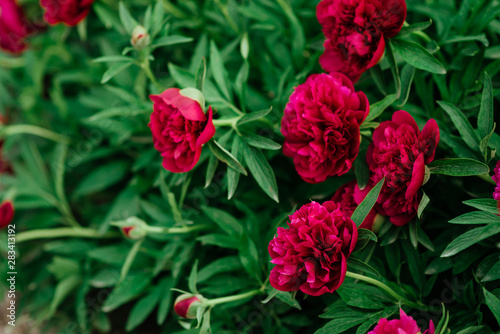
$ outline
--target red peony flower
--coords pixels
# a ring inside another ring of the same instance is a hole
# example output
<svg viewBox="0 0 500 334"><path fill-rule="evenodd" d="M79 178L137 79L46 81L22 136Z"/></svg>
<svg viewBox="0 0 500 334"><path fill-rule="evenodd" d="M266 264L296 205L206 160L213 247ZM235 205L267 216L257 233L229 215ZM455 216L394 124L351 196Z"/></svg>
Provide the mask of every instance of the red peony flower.
<svg viewBox="0 0 500 334"><path fill-rule="evenodd" d="M346 74L353 82L357 81L363 72L377 64L384 52L385 46L385 38L392 38L399 32L406 18L406 5L405 0L322 0L317 7L317 18L323 29L326 39L324 44L325 50L320 59L321 66L328 72L340 72Z"/></svg>
<svg viewBox="0 0 500 334"><path fill-rule="evenodd" d="M169 171L177 173L190 171L195 166L199 159L202 149L202 145L208 142L215 135L215 128L212 121L212 110L210 106L206 116L199 102L188 97L181 95L179 88L171 88L158 95L149 96L154 103L154 109L149 126L151 128L155 149L159 151L163 158L163 167Z"/></svg>
<svg viewBox="0 0 500 334"><path fill-rule="evenodd" d="M0 229L2 229L8 226L11 222L13 218L14 214L14 209L13 205L11 201L4 201L4 202L0 204Z"/></svg>
<svg viewBox="0 0 500 334"><path fill-rule="evenodd" d="M17 4L15 0L0 0L0 48L9 52L17 54L21 53L26 47L25 38L37 29L27 20L21 7Z"/></svg>
<svg viewBox="0 0 500 334"><path fill-rule="evenodd" d="M394 113L391 121L382 122L373 134L373 142L370 146L367 153L367 162L372 173L370 186L365 189L366 193L385 176L386 180L378 198L376 208L382 215L389 216L392 223L398 226L406 225L416 214L421 196L420 188L423 183L425 175L425 165L429 164L434 158L436 148L439 142L439 127L434 119L429 120L421 132L410 114L402 110Z"/></svg>
<svg viewBox="0 0 500 334"><path fill-rule="evenodd" d="M500 200L500 161L498 161L494 169L494 174L492 177L492 178L497 184L494 191L493 196L494 199L499 200Z"/></svg>
<svg viewBox="0 0 500 334"><path fill-rule="evenodd" d="M406 313L400 308L400 319L389 320L385 319L381 319L373 330L367 334L417 334L422 333L416 322L412 317L406 315ZM429 329L422 334L434 334L435 332L434 325L431 319L429 326Z"/></svg>
<svg viewBox="0 0 500 334"><path fill-rule="evenodd" d="M358 234L356 225L341 209L339 204L329 201L322 204L315 202L304 205L290 217L289 229L278 227L277 236L269 243L268 250L275 266L272 270L270 276L270 282L273 287L281 291L295 291L300 290L305 293L314 296L318 296L327 292L331 293L340 287L344 280L347 268L347 260L356 245Z"/></svg>
<svg viewBox="0 0 500 334"><path fill-rule="evenodd" d="M52 25L54 25L62 22L69 26L75 26L87 16L94 0L40 0L41 6L45 9L45 13L44 17L45 21Z"/></svg>
<svg viewBox="0 0 500 334"><path fill-rule="evenodd" d="M351 217L353 212L355 211L357 207L363 200L366 195L361 197L355 196L355 190L357 187L357 181L352 181L340 187L333 196L331 201L339 203L341 208L347 217ZM373 208L372 209L359 227L359 228L363 228L373 230L375 219L377 215L377 211Z"/></svg>
<svg viewBox="0 0 500 334"><path fill-rule="evenodd" d="M285 155L293 158L296 170L303 180L310 183L319 183L324 181L329 177L343 174L350 170L359 150L360 138L360 132L359 127L369 112L369 103L364 93L355 91L351 81L341 73L323 74L310 75L305 83L298 86L292 94L284 112L281 131L285 138L283 149Z"/></svg>

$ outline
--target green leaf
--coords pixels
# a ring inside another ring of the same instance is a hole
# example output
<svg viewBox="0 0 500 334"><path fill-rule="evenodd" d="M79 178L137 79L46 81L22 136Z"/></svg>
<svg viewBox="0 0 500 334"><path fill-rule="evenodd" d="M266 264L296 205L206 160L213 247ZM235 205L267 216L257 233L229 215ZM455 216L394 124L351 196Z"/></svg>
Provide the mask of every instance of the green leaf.
<svg viewBox="0 0 500 334"><path fill-rule="evenodd" d="M395 95L396 95L398 99L401 95L401 81L398 67L391 40L389 39L386 43L386 48L385 53L389 63L395 86L395 91L396 91Z"/></svg>
<svg viewBox="0 0 500 334"><path fill-rule="evenodd" d="M479 333L479 330L485 327L483 326L475 326L465 329L461 330L455 334L475 334Z"/></svg>
<svg viewBox="0 0 500 334"><path fill-rule="evenodd" d="M456 36L454 37L441 42L442 45L447 44L458 43L462 42L477 41L482 43L485 47L489 47L489 42L485 34L483 32L483 34L467 36Z"/></svg>
<svg viewBox="0 0 500 334"><path fill-rule="evenodd" d="M58 283L55 289L55 293L51 303L49 313L51 317L54 314L58 307L70 293L74 290L79 286L81 282L81 277L76 274L75 275L71 275L67 277Z"/></svg>
<svg viewBox="0 0 500 334"><path fill-rule="evenodd" d="M373 276L380 277L380 274L373 267L362 261L353 257L349 257L347 261L347 267L349 271L360 271Z"/></svg>
<svg viewBox="0 0 500 334"><path fill-rule="evenodd" d="M456 107L452 104L444 101L436 101L446 112L450 117L456 128L462 136L462 137L465 142L473 151L478 152L480 151L479 146L479 141L476 135L472 126L465 115Z"/></svg>
<svg viewBox="0 0 500 334"><path fill-rule="evenodd" d="M238 238L240 237L243 231L241 225L237 219L228 213L222 210L208 207L206 206L202 206L201 209L206 216L220 227L224 231L229 235Z"/></svg>
<svg viewBox="0 0 500 334"><path fill-rule="evenodd" d="M418 229L417 220L413 219L409 224L409 231L410 241L414 248L417 249L418 243Z"/></svg>
<svg viewBox="0 0 500 334"><path fill-rule="evenodd" d="M492 132L493 128L493 95L492 82L490 77L486 71L484 74L484 83L483 88L481 105L480 110L478 116L478 127L479 133L481 138L485 138Z"/></svg>
<svg viewBox="0 0 500 334"><path fill-rule="evenodd" d="M363 239L367 239L376 242L378 241L378 239L375 233L370 230L363 228L359 228L358 231L358 240Z"/></svg>
<svg viewBox="0 0 500 334"><path fill-rule="evenodd" d="M236 124L238 126L260 119L264 117L270 113L272 109L272 107L268 108L270 109L266 109L259 111L254 112L245 115L238 120Z"/></svg>
<svg viewBox="0 0 500 334"><path fill-rule="evenodd" d="M480 210L495 214L498 214L499 212L498 204L498 200L490 199L470 199L472 200L463 201L462 203Z"/></svg>
<svg viewBox="0 0 500 334"><path fill-rule="evenodd" d="M487 282L494 281L500 279L500 261L497 261L486 274L482 279L481 282Z"/></svg>
<svg viewBox="0 0 500 334"><path fill-rule="evenodd" d="M126 325L126 331L131 331L144 322L147 318L152 312L158 303L159 299L161 296L159 289L155 288L153 291L141 299L135 304L130 313L127 320Z"/></svg>
<svg viewBox="0 0 500 334"><path fill-rule="evenodd" d="M405 105L409 97L411 88L413 81L415 73L415 68L409 64L405 64L401 72L401 80L402 86L401 95L398 101L397 105L400 107Z"/></svg>
<svg viewBox="0 0 500 334"><path fill-rule="evenodd" d="M206 77L207 68L206 67L206 59L204 56L201 60L200 64L196 72L195 79L195 86L199 91L203 92L204 85Z"/></svg>
<svg viewBox="0 0 500 334"><path fill-rule="evenodd" d="M255 278L260 281L260 275L261 271L260 271L258 251L252 239L248 237L247 233L243 233L240 240L239 247L239 256L242 264L244 268L245 268L249 275Z"/></svg>
<svg viewBox="0 0 500 334"><path fill-rule="evenodd" d="M101 191L120 181L126 176L129 171L129 164L124 161L116 161L98 167L94 169L81 180L73 193L73 197L76 198Z"/></svg>
<svg viewBox="0 0 500 334"><path fill-rule="evenodd" d="M222 234L215 233L213 234L209 234L195 238L195 239L203 244L213 245L224 248L238 249L239 248L239 244L238 240L235 240L234 237L229 236Z"/></svg>
<svg viewBox="0 0 500 334"><path fill-rule="evenodd" d="M218 274L226 272L237 271L243 268L240 259L235 256L228 256L215 260L203 268L198 272L197 279L197 283L203 282Z"/></svg>
<svg viewBox="0 0 500 334"><path fill-rule="evenodd" d="M485 164L476 160L459 158L457 159L442 159L434 161L428 165L431 174L437 174L462 177L465 176L469 176L480 175L489 173L489 167Z"/></svg>
<svg viewBox="0 0 500 334"><path fill-rule="evenodd" d="M235 193L239 182L240 177L240 173L231 168L227 170L228 188L228 199L231 199ZM234 136L231 151L232 155L239 161L239 160L243 159L242 149L240 149L241 143L240 136Z"/></svg>
<svg viewBox="0 0 500 334"><path fill-rule="evenodd" d="M190 292L194 294L198 294L197 285L198 260L196 260L195 263L192 268L188 281L188 285Z"/></svg>
<svg viewBox="0 0 500 334"><path fill-rule="evenodd" d="M325 325L321 328L317 330L314 334L337 334L342 333L353 327L362 323L366 320L366 317L359 318L357 317L347 317L345 318L341 318L332 320Z"/></svg>
<svg viewBox="0 0 500 334"><path fill-rule="evenodd" d="M423 195L421 200L420 201L419 206L417 212L417 216L420 220L423 212L427 206L430 202L430 200L428 196L427 196L425 192L423 192Z"/></svg>
<svg viewBox="0 0 500 334"><path fill-rule="evenodd" d="M422 22L417 23L406 26L403 27L398 34L398 37L401 37L405 35L409 34L413 32L420 31L424 30L431 26L433 22L430 18L428 21Z"/></svg>
<svg viewBox="0 0 500 334"><path fill-rule="evenodd" d="M418 242L431 251L434 252L435 249L433 244L430 239L420 226L418 226Z"/></svg>
<svg viewBox="0 0 500 334"><path fill-rule="evenodd" d="M165 36L158 39L155 42L152 46L153 49L160 47L179 44L192 42L194 39L191 37L187 37L179 35L171 35L169 36Z"/></svg>
<svg viewBox="0 0 500 334"><path fill-rule="evenodd" d="M122 1L120 1L119 6L119 14L121 22L126 31L129 35L131 35L134 28L139 25L136 20L132 17L130 13Z"/></svg>
<svg viewBox="0 0 500 334"><path fill-rule="evenodd" d="M170 277L165 277L159 284L159 295L162 297L159 303L158 311L157 316L157 322L159 325L163 324L166 319L172 304L172 288L174 288L176 284L176 280Z"/></svg>
<svg viewBox="0 0 500 334"><path fill-rule="evenodd" d="M487 212L479 211L469 212L455 218L449 221L450 223L457 224L479 224L500 223L500 217L495 214Z"/></svg>
<svg viewBox="0 0 500 334"><path fill-rule="evenodd" d="M378 198L380 192L385 181L385 178L381 179L370 191L362 202L358 206L351 216L351 218L356 224L359 227L367 216L375 204Z"/></svg>
<svg viewBox="0 0 500 334"><path fill-rule="evenodd" d="M500 224L491 224L486 226L473 229L461 235L451 242L446 248L441 255L441 257L448 257L452 256L473 245L479 242L496 234L500 233Z"/></svg>
<svg viewBox="0 0 500 334"><path fill-rule="evenodd" d="M210 68L214 77L216 83L226 99L226 100L231 101L230 86L228 85L229 79L226 69L225 69L222 57L214 41L211 41L210 46Z"/></svg>
<svg viewBox="0 0 500 334"><path fill-rule="evenodd" d="M279 202L278 192L278 188L274 172L272 168L267 160L260 150L255 149L243 143L242 142L243 153L245 161L251 173L263 191L276 202Z"/></svg>
<svg viewBox="0 0 500 334"><path fill-rule="evenodd" d="M368 122L375 119L376 118L382 114L385 109L386 109L393 103L398 99L397 94L392 94L388 95L382 100L378 102L373 104L370 106L370 110L368 115L364 122Z"/></svg>
<svg viewBox="0 0 500 334"><path fill-rule="evenodd" d="M132 62L119 62L121 63L114 64L110 67L108 69L103 75L103 76L101 80L101 84L103 84L107 82L119 73L129 67L134 63Z"/></svg>
<svg viewBox="0 0 500 334"><path fill-rule="evenodd" d="M230 167L236 171L245 175L247 175L247 172L241 163L230 153L216 141L212 140L208 142L209 147L213 154L221 161L225 163Z"/></svg>
<svg viewBox="0 0 500 334"><path fill-rule="evenodd" d="M109 56L103 56L93 59L93 62L97 63L104 62L133 62L134 60L133 58L120 55L113 55Z"/></svg>
<svg viewBox="0 0 500 334"><path fill-rule="evenodd" d="M112 311L140 295L149 285L151 281L151 276L147 273L142 273L140 274L130 274L122 281L118 284L108 297L104 303L102 308L104 312L108 312Z"/></svg>
<svg viewBox="0 0 500 334"><path fill-rule="evenodd" d="M251 145L251 146L263 149L272 150L277 150L281 149L281 145L268 138L251 133L244 133L243 137L247 144Z"/></svg>
<svg viewBox="0 0 500 334"><path fill-rule="evenodd" d="M218 165L219 160L217 158L215 155L210 155L208 165L206 171L205 184L205 188L207 188L211 183Z"/></svg>
<svg viewBox="0 0 500 334"><path fill-rule="evenodd" d="M400 55L406 62L415 67L432 73L441 74L446 74L446 70L440 62L430 53L425 48L418 44L404 40L398 39L393 39L393 45L396 53Z"/></svg>
<svg viewBox="0 0 500 334"><path fill-rule="evenodd" d="M488 291L483 287L483 291L485 296L485 302L487 306L488 306L495 317L499 325L500 325L500 299L496 296Z"/></svg>

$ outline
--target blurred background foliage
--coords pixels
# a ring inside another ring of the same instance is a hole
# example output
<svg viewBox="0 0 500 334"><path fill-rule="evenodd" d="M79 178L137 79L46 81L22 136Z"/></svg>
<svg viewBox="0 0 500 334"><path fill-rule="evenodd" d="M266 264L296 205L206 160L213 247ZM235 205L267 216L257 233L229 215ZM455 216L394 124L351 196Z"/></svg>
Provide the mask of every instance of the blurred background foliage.
<svg viewBox="0 0 500 334"><path fill-rule="evenodd" d="M198 291L210 299L261 287L270 269L267 246L278 226L284 226L287 215L310 200L328 200L339 186L354 178L354 171L316 185L305 184L296 174L291 160L281 154L280 120L290 93L311 74L323 72L318 63L324 38L314 13L318 0L194 0L172 1L127 0L122 8L116 0L96 0L87 19L75 28L57 24L30 38L30 48L20 57L0 54L0 109L9 122L3 129L5 158L12 163L13 175L0 175L0 195L15 193L17 252L18 325L48 333L198 333L199 329L184 330L172 310L175 288L188 290L188 276L198 259ZM363 75L357 86L381 112L376 121L388 120L396 109L408 110L421 126L432 117L438 121L442 138L435 158L471 158L491 165L500 157L500 137L497 130L480 148L478 143L470 145L452 118L435 101L447 101L460 109L475 129L482 98L486 71L492 80L491 94L497 102L500 64L500 2L493 0L408 0L408 26L393 40L397 72L387 54L377 66ZM360 258L370 258L370 264L396 287L437 310L408 312L421 324L441 319L441 301L449 312L451 333L495 333L498 329L500 302L498 234L450 257L439 257L452 240L471 229L470 225L454 225L447 221L471 210L461 201L491 197L493 186L486 176L461 178L438 175L423 187L431 201L418 225L418 249L411 244L409 226L398 228L387 222L380 233L378 246L370 245ZM212 310L210 322L213 333L342 333L366 333L379 318L392 315L398 308L377 289L347 280L337 294L306 298L282 293L266 305L255 299L221 305ZM256 116L250 122L216 132L216 141L242 162L248 177L229 168L206 147L193 173L174 174L162 169L160 155L154 150L148 125L152 104L147 96L169 87L194 87L206 62L206 76L203 89L208 104L216 109L216 117L234 117L236 110ZM153 226L171 227L186 224L210 224L209 230L183 234L151 235L137 248L124 278L123 267L134 245L109 223L136 215ZM130 20L123 8L136 20L157 33L147 51L135 51L130 44ZM415 42L436 58L438 69L418 60L419 54L403 57L401 40ZM36 0L21 1L33 18L42 17ZM370 123L364 128L363 146L370 141ZM143 67L147 62L158 84L151 81ZM252 133L260 136L260 144L250 145ZM6 234L1 234L0 247L6 251ZM7 274L2 272L2 291ZM442 66L447 74L437 74Z"/></svg>

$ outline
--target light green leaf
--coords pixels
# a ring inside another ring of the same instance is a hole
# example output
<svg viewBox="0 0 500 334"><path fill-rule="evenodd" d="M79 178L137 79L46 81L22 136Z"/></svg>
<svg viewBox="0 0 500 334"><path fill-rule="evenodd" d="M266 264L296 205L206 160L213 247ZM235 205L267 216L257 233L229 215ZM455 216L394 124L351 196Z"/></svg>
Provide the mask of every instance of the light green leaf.
<svg viewBox="0 0 500 334"><path fill-rule="evenodd" d="M119 73L129 67L134 63L132 62L119 62L121 63L114 64L110 67L108 69L103 75L103 76L101 80L101 84L103 84L107 82Z"/></svg>
<svg viewBox="0 0 500 334"><path fill-rule="evenodd" d="M461 235L451 242L446 248L441 255L441 257L448 257L452 256L473 245L479 242L496 234L500 233L500 224L491 224L486 226L473 229Z"/></svg>
<svg viewBox="0 0 500 334"><path fill-rule="evenodd" d="M438 74L446 74L446 70L440 62L428 51L420 45L409 41L398 39L393 40L393 45L396 52L398 54L408 63L416 68Z"/></svg>
<svg viewBox="0 0 500 334"><path fill-rule="evenodd" d="M266 158L260 150L251 147L243 143L242 142L243 153L246 163L248 167L254 178L257 182L263 191L270 197L277 202L279 202L278 192L278 188L274 172L272 168Z"/></svg>
<svg viewBox="0 0 500 334"><path fill-rule="evenodd" d="M478 127L479 133L481 138L485 138L492 132L493 128L493 95L492 82L490 77L486 71L484 74L484 81L482 97L481 105L478 116Z"/></svg>
<svg viewBox="0 0 500 334"><path fill-rule="evenodd" d="M357 224L358 228L367 216L375 204L378 198L380 192L385 181L385 178L381 179L370 191L362 202L358 206L351 216L351 219Z"/></svg>
<svg viewBox="0 0 500 334"><path fill-rule="evenodd" d="M450 117L456 128L462 136L467 145L475 152L479 152L479 141L476 135L472 126L465 115L456 107L452 104L444 101L436 101L446 112Z"/></svg>

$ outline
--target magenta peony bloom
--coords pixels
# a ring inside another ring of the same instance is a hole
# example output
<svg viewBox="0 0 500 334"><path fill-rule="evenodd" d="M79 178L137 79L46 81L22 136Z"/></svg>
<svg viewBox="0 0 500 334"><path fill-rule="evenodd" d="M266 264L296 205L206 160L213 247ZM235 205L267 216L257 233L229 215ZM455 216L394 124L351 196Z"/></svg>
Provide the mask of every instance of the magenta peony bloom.
<svg viewBox="0 0 500 334"><path fill-rule="evenodd" d="M14 214L14 209L13 205L11 201L4 201L4 202L0 204L0 229L2 229L8 226L11 222L13 218Z"/></svg>
<svg viewBox="0 0 500 334"><path fill-rule="evenodd" d="M494 199L496 200L500 200L500 161L498 161L495 168L494 169L494 174L492 177L492 178L497 184L494 191L493 196Z"/></svg>
<svg viewBox="0 0 500 334"><path fill-rule="evenodd" d="M364 93L355 91L351 81L341 73L323 74L310 75L305 83L298 86L292 94L284 112L281 131L285 138L283 149L285 155L293 158L296 170L303 180L310 183L319 183L324 181L329 177L343 174L349 171L359 151L360 137L359 127L369 112L369 103Z"/></svg>
<svg viewBox="0 0 500 334"><path fill-rule="evenodd" d="M406 17L406 5L405 0L322 0L317 7L317 18L323 29L326 39L324 44L325 50L320 59L321 66L328 72L341 72L348 76L353 82L357 81L363 72L377 64L384 52L385 46L385 38L392 38L400 31Z"/></svg>
<svg viewBox="0 0 500 334"><path fill-rule="evenodd" d="M409 222L416 214L421 196L420 188L423 183L425 175L425 165L429 164L434 158L435 151L439 141L439 127L434 119L429 120L421 132L410 114L402 110L394 113L391 121L382 122L373 134L373 142L370 146L367 153L367 162L372 173L370 185L363 192L368 192L373 186L385 176L386 180L378 198L376 208L381 214L388 216L393 224L401 226Z"/></svg>
<svg viewBox="0 0 500 334"><path fill-rule="evenodd" d="M353 213L357 207L362 201L366 195L361 197L355 196L355 190L357 187L357 181L352 181L340 187L333 196L331 201L339 203L342 209L346 216L351 217ZM359 227L367 229L372 230L377 215L377 211L373 208Z"/></svg>
<svg viewBox="0 0 500 334"><path fill-rule="evenodd" d="M279 227L277 233L273 240L269 243L268 250L274 264L276 265L272 270L270 276L270 282L273 287L281 291L295 291L300 290L305 293L314 296L318 296L327 292L331 293L340 287L344 280L347 268L347 260L356 245L358 233L355 223L340 210L340 205L330 201L320 204L316 202L306 204L289 217L288 229Z"/></svg>
<svg viewBox="0 0 500 334"><path fill-rule="evenodd" d="M411 317L406 315L406 313L400 308L400 319L389 320L385 319L381 319L376 326L372 331L368 332L368 334L420 334L418 333L427 334L434 334L435 330L433 322L431 320L429 325L429 329L422 333L415 320Z"/></svg>
<svg viewBox="0 0 500 334"><path fill-rule="evenodd" d="M45 21L52 25L60 23L64 23L69 26L75 26L87 16L94 0L40 0L41 6L45 9L45 13L44 17Z"/></svg>
<svg viewBox="0 0 500 334"><path fill-rule="evenodd" d="M149 126L151 128L155 149L159 151L163 158L163 167L169 171L177 173L190 171L195 166L199 159L202 149L202 145L208 142L215 135L215 128L212 121L212 110L210 106L206 116L198 101L191 99L180 94L180 90L176 88L170 88L158 95L149 96L154 103L154 108Z"/></svg>
<svg viewBox="0 0 500 334"><path fill-rule="evenodd" d="M27 20L21 7L17 5L16 0L0 0L0 48L9 52L16 54L22 53L26 47L25 38L37 29Z"/></svg>

